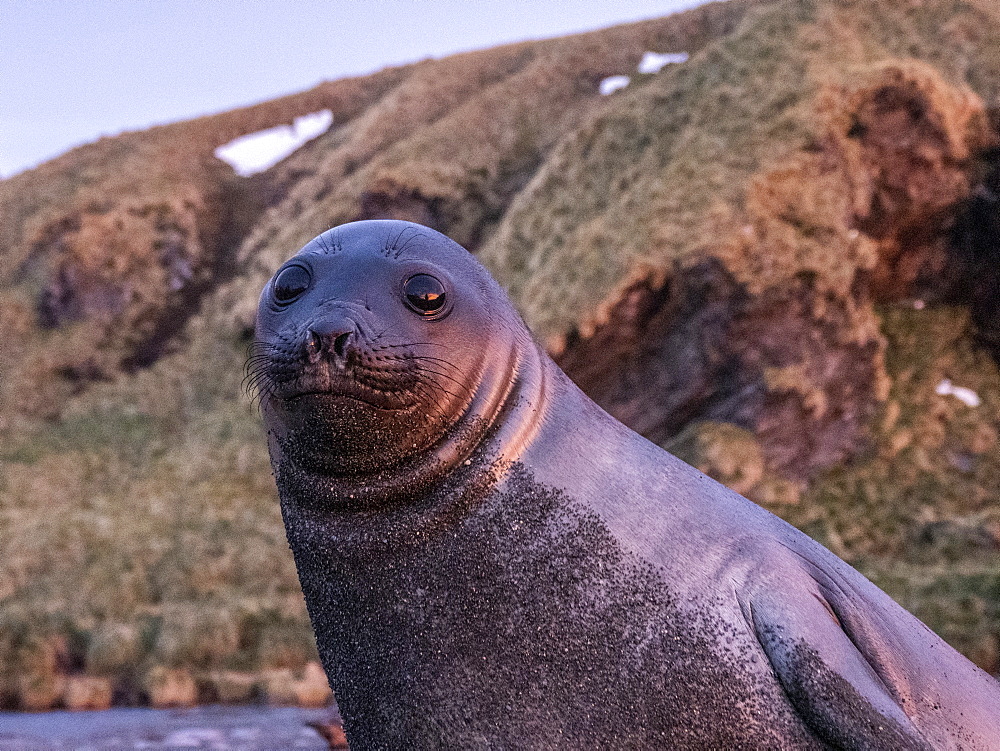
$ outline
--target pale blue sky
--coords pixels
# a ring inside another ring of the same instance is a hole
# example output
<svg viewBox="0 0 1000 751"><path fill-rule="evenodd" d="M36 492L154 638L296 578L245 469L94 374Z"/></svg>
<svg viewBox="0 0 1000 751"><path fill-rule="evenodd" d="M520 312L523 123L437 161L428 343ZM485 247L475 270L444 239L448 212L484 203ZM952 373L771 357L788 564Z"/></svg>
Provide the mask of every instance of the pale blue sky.
<svg viewBox="0 0 1000 751"><path fill-rule="evenodd" d="M526 39L549 37L663 15L700 4L699 0L348 0L0 0L0 176L8 176L100 136L206 114L309 88L320 81L373 71L388 65Z"/></svg>

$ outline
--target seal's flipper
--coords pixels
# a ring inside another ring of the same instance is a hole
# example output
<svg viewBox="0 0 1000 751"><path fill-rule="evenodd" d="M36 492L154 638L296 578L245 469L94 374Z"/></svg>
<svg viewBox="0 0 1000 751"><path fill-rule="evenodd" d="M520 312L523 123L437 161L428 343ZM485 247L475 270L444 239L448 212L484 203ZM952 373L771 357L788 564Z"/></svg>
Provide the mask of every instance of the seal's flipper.
<svg viewBox="0 0 1000 751"><path fill-rule="evenodd" d="M932 748L907 715L897 699L844 630L828 602L816 591L795 602L777 602L767 597L741 604L751 626L794 709L821 740L835 748L872 750L885 749L903 750Z"/></svg>

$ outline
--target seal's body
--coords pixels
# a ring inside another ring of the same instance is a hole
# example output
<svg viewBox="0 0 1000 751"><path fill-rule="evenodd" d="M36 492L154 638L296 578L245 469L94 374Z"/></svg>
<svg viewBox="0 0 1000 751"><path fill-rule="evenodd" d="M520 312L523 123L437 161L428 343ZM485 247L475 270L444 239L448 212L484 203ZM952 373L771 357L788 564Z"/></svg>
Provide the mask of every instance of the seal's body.
<svg viewBox="0 0 1000 751"><path fill-rule="evenodd" d="M403 222L383 221L347 224L320 235L280 270L262 293L251 372L259 388L285 523L322 657L353 749L442 748L848 748L853 749L1000 748L1000 684L965 659L853 569L797 530L625 428L582 394L535 343L502 291L467 251L433 230Z"/></svg>

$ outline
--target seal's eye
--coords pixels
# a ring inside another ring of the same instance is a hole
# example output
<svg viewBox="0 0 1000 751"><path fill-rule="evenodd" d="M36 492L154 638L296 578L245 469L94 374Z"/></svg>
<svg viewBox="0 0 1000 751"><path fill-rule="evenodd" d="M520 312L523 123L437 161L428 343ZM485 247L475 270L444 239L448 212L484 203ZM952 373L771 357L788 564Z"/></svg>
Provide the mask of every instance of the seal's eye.
<svg viewBox="0 0 1000 751"><path fill-rule="evenodd" d="M446 300L445 288L439 280L427 274L417 274L407 279L403 286L403 294L408 305L415 311L424 315L431 315L437 313L444 307Z"/></svg>
<svg viewBox="0 0 1000 751"><path fill-rule="evenodd" d="M297 265L291 265L280 271L273 282L273 292L275 300L280 304L285 304L291 302L303 293L309 286L311 279L310 272L304 267Z"/></svg>

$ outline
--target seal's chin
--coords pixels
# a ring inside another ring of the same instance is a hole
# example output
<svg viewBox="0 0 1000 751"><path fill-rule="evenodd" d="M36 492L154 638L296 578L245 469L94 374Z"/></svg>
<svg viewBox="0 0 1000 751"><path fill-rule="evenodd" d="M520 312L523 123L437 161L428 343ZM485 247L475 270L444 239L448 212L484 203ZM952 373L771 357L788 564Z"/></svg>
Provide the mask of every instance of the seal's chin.
<svg viewBox="0 0 1000 751"><path fill-rule="evenodd" d="M406 409L406 405L395 403L376 394L367 393L360 389L355 390L313 391L300 393L287 396L283 400L288 411L301 414L320 413L325 413L355 405L365 406L378 410L401 411Z"/></svg>
<svg viewBox="0 0 1000 751"><path fill-rule="evenodd" d="M372 396L364 392L336 390L300 392L280 400L280 415L275 415L281 426L279 441L282 453L297 466L312 473L329 476L369 474L402 460L420 440L413 435L416 424L407 411L399 409L396 404L375 402Z"/></svg>

